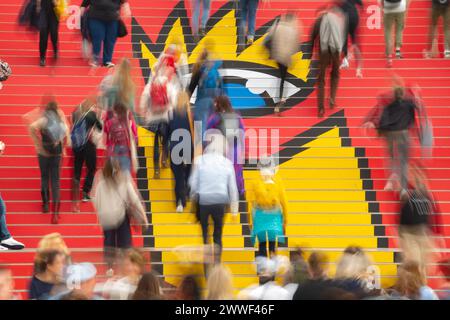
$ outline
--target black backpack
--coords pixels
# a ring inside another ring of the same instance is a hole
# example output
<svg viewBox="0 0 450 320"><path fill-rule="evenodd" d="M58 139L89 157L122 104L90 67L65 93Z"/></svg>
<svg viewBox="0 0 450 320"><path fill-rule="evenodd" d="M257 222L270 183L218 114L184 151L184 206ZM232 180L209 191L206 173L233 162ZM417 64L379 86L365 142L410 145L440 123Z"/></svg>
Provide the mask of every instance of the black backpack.
<svg viewBox="0 0 450 320"><path fill-rule="evenodd" d="M409 191L408 198L403 204L401 208L400 225L429 225L433 207L431 199L425 194L416 190L411 190L413 191Z"/></svg>

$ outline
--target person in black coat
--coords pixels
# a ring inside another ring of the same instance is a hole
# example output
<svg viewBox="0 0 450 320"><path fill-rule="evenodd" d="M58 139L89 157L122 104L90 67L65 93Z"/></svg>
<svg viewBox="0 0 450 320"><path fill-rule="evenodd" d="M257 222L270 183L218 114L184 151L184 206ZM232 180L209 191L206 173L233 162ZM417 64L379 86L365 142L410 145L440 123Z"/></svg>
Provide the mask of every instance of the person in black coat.
<svg viewBox="0 0 450 320"><path fill-rule="evenodd" d="M46 56L48 39L49 35L53 46L54 54L54 59L58 59L58 37L59 19L55 12L56 0L37 0L36 5L36 10L39 16L39 30L40 34L39 39L40 63L40 66L46 66Z"/></svg>

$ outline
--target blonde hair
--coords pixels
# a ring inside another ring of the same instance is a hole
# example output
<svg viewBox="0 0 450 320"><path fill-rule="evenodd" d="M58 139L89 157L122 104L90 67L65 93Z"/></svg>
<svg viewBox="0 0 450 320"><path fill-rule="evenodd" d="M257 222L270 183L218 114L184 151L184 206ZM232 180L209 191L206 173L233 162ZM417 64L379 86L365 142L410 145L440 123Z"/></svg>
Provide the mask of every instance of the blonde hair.
<svg viewBox="0 0 450 320"><path fill-rule="evenodd" d="M134 98L135 94L135 87L136 87L131 75L131 65L128 59L123 58L114 73L112 82L114 86L116 86L118 91L117 94L117 99L128 107L130 107L130 104Z"/></svg>
<svg viewBox="0 0 450 320"><path fill-rule="evenodd" d="M369 266L372 264L370 258L359 248L351 248L350 246L344 253L337 264L336 273L335 277L339 279L351 278L358 279L364 279L368 271ZM352 249L355 249L354 252L349 251Z"/></svg>
<svg viewBox="0 0 450 320"><path fill-rule="evenodd" d="M398 279L396 283L395 288L398 292L404 296L415 299L420 295L420 288L426 285L426 278L422 271L421 273L420 267L418 263L414 261L405 261L398 269Z"/></svg>
<svg viewBox="0 0 450 320"><path fill-rule="evenodd" d="M207 300L228 300L233 298L233 289L232 276L230 271L228 267L221 265L216 265L211 271L207 281L207 289L208 291Z"/></svg>
<svg viewBox="0 0 450 320"><path fill-rule="evenodd" d="M185 110L188 111L190 107L190 100L189 96L186 91L182 91L178 94L176 108L175 110L180 113Z"/></svg>
<svg viewBox="0 0 450 320"><path fill-rule="evenodd" d="M45 251L53 250L57 250L60 251L66 255L70 255L70 252L60 233L51 233L46 235L40 240L38 245L37 252L39 254Z"/></svg>

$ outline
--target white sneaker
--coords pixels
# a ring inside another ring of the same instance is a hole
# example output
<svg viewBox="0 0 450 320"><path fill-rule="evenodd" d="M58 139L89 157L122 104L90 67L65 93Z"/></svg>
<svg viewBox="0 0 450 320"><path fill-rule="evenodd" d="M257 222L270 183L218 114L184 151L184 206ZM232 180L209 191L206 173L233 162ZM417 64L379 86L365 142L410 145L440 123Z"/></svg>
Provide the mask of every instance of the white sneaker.
<svg viewBox="0 0 450 320"><path fill-rule="evenodd" d="M349 68L349 63L347 58L345 57L342 61L340 68L342 69L346 69Z"/></svg>
<svg viewBox="0 0 450 320"><path fill-rule="evenodd" d="M180 204L179 204L176 209L177 214L178 213L182 213L184 211L184 207Z"/></svg>
<svg viewBox="0 0 450 320"><path fill-rule="evenodd" d="M450 58L450 50L446 50L444 53L444 57L447 59Z"/></svg>
<svg viewBox="0 0 450 320"><path fill-rule="evenodd" d="M20 250L24 248L25 246L24 244L18 241L17 241L12 237L9 238L0 242L1 246L8 248L6 249L16 250Z"/></svg>
<svg viewBox="0 0 450 320"><path fill-rule="evenodd" d="M0 245L0 251L8 251L8 248L4 247Z"/></svg>

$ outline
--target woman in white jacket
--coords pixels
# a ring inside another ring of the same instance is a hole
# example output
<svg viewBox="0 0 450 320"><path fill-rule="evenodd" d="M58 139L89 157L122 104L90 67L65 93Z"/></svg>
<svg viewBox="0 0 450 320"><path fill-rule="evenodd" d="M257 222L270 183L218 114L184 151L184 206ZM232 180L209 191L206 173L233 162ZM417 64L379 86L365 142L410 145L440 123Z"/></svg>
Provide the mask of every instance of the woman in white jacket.
<svg viewBox="0 0 450 320"><path fill-rule="evenodd" d="M208 244L208 221L210 214L214 222L214 229L213 240L218 249L214 253L214 259L215 263L219 263L221 259L222 243L222 235L224 218L226 207L229 206L233 215L237 215L239 197L236 182L234 168L232 162L225 157L226 147L227 143L223 135L219 134L213 134L209 136L210 143L206 148L203 154L194 160L194 165L189 182L191 190L191 198L197 202L197 216L201 225L204 244Z"/></svg>
<svg viewBox="0 0 450 320"><path fill-rule="evenodd" d="M122 172L118 161L111 158L106 160L105 165L101 173L97 176L93 195L93 204L97 212L98 217L104 233L104 247L105 261L108 266L108 274L112 274L112 267L116 254L116 250L124 250L132 247L132 239L130 227L130 214L137 224L148 226L148 222L145 210L143 206L137 190L130 175Z"/></svg>

